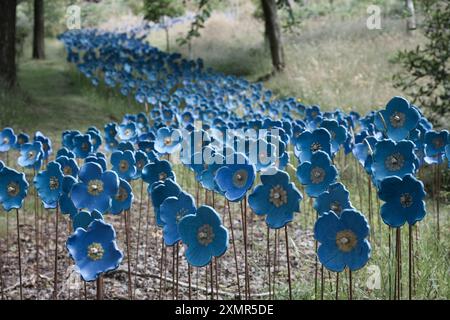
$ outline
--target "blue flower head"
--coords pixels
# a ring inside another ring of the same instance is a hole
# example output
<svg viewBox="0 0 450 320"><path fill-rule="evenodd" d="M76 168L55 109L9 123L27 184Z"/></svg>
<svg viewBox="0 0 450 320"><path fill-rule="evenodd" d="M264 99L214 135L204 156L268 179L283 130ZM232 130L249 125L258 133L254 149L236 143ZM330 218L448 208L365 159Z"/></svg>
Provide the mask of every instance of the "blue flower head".
<svg viewBox="0 0 450 320"><path fill-rule="evenodd" d="M420 115L414 107L405 99L401 97L393 97L388 103L385 110L380 111L374 118L375 124L378 130L385 133L391 139L395 141L399 141L408 137L411 131L417 127L420 117Z"/></svg>
<svg viewBox="0 0 450 320"><path fill-rule="evenodd" d="M64 176L62 182L62 193L59 199L60 211L63 215L68 215L71 217L75 216L78 212L78 210L73 203L71 196L70 198L70 193L72 189L73 185L77 183L77 180L72 176Z"/></svg>
<svg viewBox="0 0 450 320"><path fill-rule="evenodd" d="M246 160L243 164L241 161L235 161L234 164L225 165L218 169L215 176L215 180L219 189L223 192L225 196L229 201L236 202L241 200L245 196L247 192L252 186L255 180L256 173L254 165L248 164ZM244 158L241 154L237 154L238 158Z"/></svg>
<svg viewBox="0 0 450 320"><path fill-rule="evenodd" d="M91 139L91 141L93 148L93 152L96 152L101 145L102 143L102 138L98 131L96 131L91 129L87 131L87 135L89 135Z"/></svg>
<svg viewBox="0 0 450 320"><path fill-rule="evenodd" d="M25 196L26 197L29 185L25 178L25 174L6 167L0 170L0 203L3 206L4 210L9 211L13 209L19 209L22 207Z"/></svg>
<svg viewBox="0 0 450 320"><path fill-rule="evenodd" d="M74 148L74 143L73 138L77 135L81 135L81 132L77 131L64 131L62 134L62 141L63 147L67 148L69 150L73 150Z"/></svg>
<svg viewBox="0 0 450 320"><path fill-rule="evenodd" d="M129 181L135 176L136 172L136 160L132 151L127 150L123 152L121 151L116 151L112 153L111 158L112 170L116 172L120 178Z"/></svg>
<svg viewBox="0 0 450 320"><path fill-rule="evenodd" d="M0 132L0 152L6 152L8 151L15 146L17 138L12 128L6 128L1 131Z"/></svg>
<svg viewBox="0 0 450 320"><path fill-rule="evenodd" d="M136 172L134 176L133 177L134 180L140 179L142 175L142 172L145 167L149 162L149 160L147 154L142 151L138 150L134 154L136 162Z"/></svg>
<svg viewBox="0 0 450 320"><path fill-rule="evenodd" d="M153 185L149 186L148 192L151 197L155 212L156 222L158 226L163 226L163 222L160 216L160 207L165 200L170 197L178 197L181 192L180 186L175 182L169 178L167 180L155 182Z"/></svg>
<svg viewBox="0 0 450 320"><path fill-rule="evenodd" d="M418 221L422 220L426 214L424 198L426 194L425 193L423 184L412 175L408 174L401 178L394 176L383 179L380 183L378 194L381 200L385 201L380 211L383 221L392 228L400 227L406 222L413 226Z"/></svg>
<svg viewBox="0 0 450 320"><path fill-rule="evenodd" d="M172 170L171 166L169 162L165 160L159 160L155 159L155 161L145 166L142 172L142 179L151 186L154 183L158 181L163 181L168 178L175 180L175 174Z"/></svg>
<svg viewBox="0 0 450 320"><path fill-rule="evenodd" d="M378 182L389 176L397 176L401 178L408 174L413 174L416 168L417 158L414 152L414 142L403 140L397 143L391 140L383 140L376 143L373 151L372 174L376 182Z"/></svg>
<svg viewBox="0 0 450 320"><path fill-rule="evenodd" d="M29 143L30 139L29 135L28 135L24 133L19 133L17 136L16 142L14 146L15 149L20 150L23 144Z"/></svg>
<svg viewBox="0 0 450 320"><path fill-rule="evenodd" d="M79 228L83 228L81 229L87 230L90 224L95 220L103 220L103 218L102 214L95 210L90 213L87 211L81 211L72 217L72 224L73 230L77 230Z"/></svg>
<svg viewBox="0 0 450 320"><path fill-rule="evenodd" d="M115 123L107 123L104 128L105 138L108 140L114 139L116 136L118 132L117 129L117 124Z"/></svg>
<svg viewBox="0 0 450 320"><path fill-rule="evenodd" d="M73 137L73 151L77 158L84 159L90 155L93 151L93 146L92 144L90 135L86 134L85 135L79 134L78 134Z"/></svg>
<svg viewBox="0 0 450 320"><path fill-rule="evenodd" d="M330 184L334 183L337 177L338 173L336 167L332 165L331 160L328 154L322 151L318 151L313 154L311 158L311 162L305 162L300 165L297 169L297 177L302 184L306 186L306 193L311 197L317 197L323 192L327 190Z"/></svg>
<svg viewBox="0 0 450 320"><path fill-rule="evenodd" d="M321 126L323 128L327 129L331 136L331 152L334 154L338 152L340 147L340 146L344 144L347 138L347 130L344 125L339 125L339 124L336 120L332 119L330 120L326 120L322 121Z"/></svg>
<svg viewBox="0 0 450 320"><path fill-rule="evenodd" d="M75 154L71 151L65 147L63 147L57 151L56 158L58 158L62 156L64 156L70 159L74 159L75 158Z"/></svg>
<svg viewBox="0 0 450 320"><path fill-rule="evenodd" d="M342 183L335 183L329 186L328 190L320 194L315 200L314 204L314 208L320 216L330 211L332 211L339 216L343 210L349 209L353 209L352 205L349 198L349 192Z"/></svg>
<svg viewBox="0 0 450 320"><path fill-rule="evenodd" d="M120 179L119 188L118 193L112 198L112 202L110 212L115 215L122 213L122 212L130 209L132 205L132 202L134 197L131 186L128 182L123 179Z"/></svg>
<svg viewBox="0 0 450 320"><path fill-rule="evenodd" d="M107 171L103 172L101 166L95 163L86 163L81 168L79 174L80 182L72 186L71 197L75 206L79 209L86 209L89 211L97 210L101 213L106 212L110 207L111 199L117 194L119 186L119 179L116 173L112 171Z"/></svg>
<svg viewBox="0 0 450 320"><path fill-rule="evenodd" d="M302 200L302 196L294 184L290 182L289 175L285 172L274 168L275 172L268 171L269 174L261 174L261 180L262 184L257 186L248 198L249 204L253 211L258 215L266 215L266 222L269 227L273 229L278 229L283 227L288 223L292 221L295 212L300 212L300 201Z"/></svg>
<svg viewBox="0 0 450 320"><path fill-rule="evenodd" d="M70 175L71 176L76 177L78 176L79 168L74 158L69 158L66 156L59 156L56 160L56 162L60 164L62 172L66 176Z"/></svg>
<svg viewBox="0 0 450 320"><path fill-rule="evenodd" d="M138 133L136 125L134 122L130 122L125 124L121 124L119 127L118 134L119 138L123 141L134 141L137 139Z"/></svg>
<svg viewBox="0 0 450 320"><path fill-rule="evenodd" d="M106 171L107 169L107 162L105 157L98 156L93 154L91 154L86 158L84 159L84 163L94 163L98 164L102 167L103 171Z"/></svg>
<svg viewBox="0 0 450 320"><path fill-rule="evenodd" d="M431 130L425 133L424 144L425 142L425 161L429 164L442 163L443 159L443 155L445 151L445 147L449 138L449 131L445 130L438 132Z"/></svg>
<svg viewBox="0 0 450 320"><path fill-rule="evenodd" d="M188 247L185 254L188 262L190 264L197 267L202 267L210 263L212 257L220 257L227 251L229 239L228 231L222 224L220 217L213 208L207 206L203 206L197 209L197 213L194 215L186 215L179 223L178 229L182 242Z"/></svg>
<svg viewBox="0 0 450 320"><path fill-rule="evenodd" d="M316 240L320 243L317 254L320 262L329 270L336 272L341 272L347 267L352 271L360 270L366 264L370 257L371 249L370 244L366 238L369 234L369 226L367 221L363 215L354 209L348 209L343 211L339 217L333 212L326 213L317 219L314 228L314 235Z"/></svg>
<svg viewBox="0 0 450 320"><path fill-rule="evenodd" d="M23 145L20 151L20 155L18 159L18 163L21 167L28 168L32 168L36 170L39 170L42 164L43 157L43 153L42 146L41 142L36 141L32 143L27 143Z"/></svg>
<svg viewBox="0 0 450 320"><path fill-rule="evenodd" d="M94 220L86 230L78 228L73 235L69 237L66 243L67 248L71 257L74 261L83 279L88 282L96 280L102 274L114 270L118 268L123 258L123 254L118 248L116 242L116 234L112 225L106 223L100 220Z"/></svg>
<svg viewBox="0 0 450 320"><path fill-rule="evenodd" d="M178 225L180 221L184 216L189 215L195 215L196 209L193 197L188 194L184 192L180 192L177 197L167 197L161 205L159 211L159 215L161 220L163 224L163 235L166 245L171 246L178 242L181 238L178 231Z"/></svg>
<svg viewBox="0 0 450 320"><path fill-rule="evenodd" d="M41 199L43 203L45 208L55 208L58 204L59 199L62 193L63 174L61 170L61 165L55 161L51 161L47 166L46 170L40 172L35 176L34 181L35 186Z"/></svg>
<svg viewBox="0 0 450 320"><path fill-rule="evenodd" d="M299 158L301 162L307 161L311 161L311 158L314 152L321 151L326 152L331 158L331 136L327 129L322 128L318 128L312 132L308 131L304 131L299 137L297 141L296 148L300 151Z"/></svg>
<svg viewBox="0 0 450 320"><path fill-rule="evenodd" d="M158 153L163 154L171 154L177 151L181 148L182 136L181 132L177 129L172 129L165 127L161 127L163 128L158 129L155 142L155 149Z"/></svg>
<svg viewBox="0 0 450 320"><path fill-rule="evenodd" d="M38 141L42 143L43 157L44 160L48 159L48 158L52 153L52 144L50 139L42 134L39 130L38 132L36 132L34 139L34 141Z"/></svg>

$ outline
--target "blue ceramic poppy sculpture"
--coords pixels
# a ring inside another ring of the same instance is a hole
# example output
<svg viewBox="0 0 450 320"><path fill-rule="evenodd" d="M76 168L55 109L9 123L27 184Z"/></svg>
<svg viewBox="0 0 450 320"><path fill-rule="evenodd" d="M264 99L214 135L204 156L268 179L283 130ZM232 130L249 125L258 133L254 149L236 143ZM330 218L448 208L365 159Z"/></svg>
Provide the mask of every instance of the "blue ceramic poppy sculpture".
<svg viewBox="0 0 450 320"><path fill-rule="evenodd" d="M20 173L15 170L11 169L7 167L3 167L0 171L0 203L3 207L5 211L9 211L13 209L20 209L27 194L29 185L25 177L25 173Z"/></svg>
<svg viewBox="0 0 450 320"><path fill-rule="evenodd" d="M106 212L110 207L112 198L117 194L119 187L119 179L116 173L112 171L107 171L103 172L101 166L95 163L86 163L80 168L79 177L80 182L73 185L71 192L71 197L75 206L79 209L86 209L89 211L97 210L101 213Z"/></svg>
<svg viewBox="0 0 450 320"><path fill-rule="evenodd" d="M322 151L326 153L331 157L331 136L328 130L323 128L319 128L311 132L309 131L305 131L298 136L296 147L299 152L299 158L301 162L310 161L313 154L318 151Z"/></svg>
<svg viewBox="0 0 450 320"><path fill-rule="evenodd" d="M360 213L353 209L346 209L338 216L332 211L324 214L317 219L314 228L314 237L319 243L318 252L317 252L319 260L328 270L336 272L341 272L347 267L352 271L360 270L366 264L370 257L371 251L370 242L366 239L369 234L369 225L365 217Z"/></svg>
<svg viewBox="0 0 450 320"><path fill-rule="evenodd" d="M254 165L248 163L243 155L237 154L235 158L236 160L234 164L226 165L217 170L215 177L215 182L221 191L229 201L236 202L244 198L247 192L252 186L255 180L256 172Z"/></svg>
<svg viewBox="0 0 450 320"><path fill-rule="evenodd" d="M195 215L196 211L196 207L192 196L184 192L180 192L177 197L169 197L164 200L160 207L159 211L159 215L161 220L163 224L163 234L164 240L167 246L172 246L178 242L181 238L178 231L178 226L180 221L184 216L189 215Z"/></svg>
<svg viewBox="0 0 450 320"><path fill-rule="evenodd" d="M61 168L62 171L65 176L69 175L74 177L78 177L79 168L74 158L69 158L66 156L60 156L56 158L56 162L60 164Z"/></svg>
<svg viewBox="0 0 450 320"><path fill-rule="evenodd" d="M142 179L151 186L154 183L158 181L163 181L169 178L175 181L175 174L172 170L171 164L168 161L155 159L156 160L145 166L142 172Z"/></svg>
<svg viewBox="0 0 450 320"><path fill-rule="evenodd" d="M95 281L100 275L114 270L118 268L123 258L123 254L117 246L116 239L116 233L112 225L106 223L100 220L94 220L87 229L79 228L69 237L66 243L67 248L71 257L74 261L83 279L88 282Z"/></svg>
<svg viewBox="0 0 450 320"><path fill-rule="evenodd" d="M136 160L133 152L128 150L124 151L125 152L120 151L116 151L112 153L111 158L112 170L116 172L120 178L129 181L135 176L136 172Z"/></svg>
<svg viewBox="0 0 450 320"><path fill-rule="evenodd" d="M36 141L32 143L27 143L23 145L20 151L20 155L18 159L18 164L22 167L27 168L31 168L35 170L39 170L42 164L43 158L43 151L41 142Z"/></svg>
<svg viewBox="0 0 450 320"><path fill-rule="evenodd" d="M65 215L69 215L71 217L75 216L78 212L78 210L75 206L70 195L73 185L77 183L77 180L72 176L64 176L62 182L62 193L59 199L60 212Z"/></svg>
<svg viewBox="0 0 450 320"><path fill-rule="evenodd" d="M383 140L376 143L373 152L371 169L375 181L379 182L389 176L397 176L401 178L408 174L412 174L416 171L416 166L418 160L414 152L414 142L403 140L397 143L392 140Z"/></svg>
<svg viewBox="0 0 450 320"><path fill-rule="evenodd" d="M185 254L188 263L196 267L202 267L208 265L213 257L220 257L225 253L228 247L229 238L228 231L222 224L220 217L214 209L208 206L199 207L195 215L185 215L180 221L178 227L179 233L182 241L187 247Z"/></svg>
<svg viewBox="0 0 450 320"><path fill-rule="evenodd" d="M118 192L112 199L110 212L115 215L119 214L131 208L134 196L132 192L132 188L130 184L125 180L124 179L120 179L119 187Z"/></svg>
<svg viewBox="0 0 450 320"><path fill-rule="evenodd" d="M57 161L53 161L48 164L46 170L39 172L35 177L33 181L39 196L43 203L45 208L56 208L57 205L62 192L63 174L61 170L61 166Z"/></svg>
<svg viewBox="0 0 450 320"><path fill-rule="evenodd" d="M375 124L378 130L386 133L387 137L395 141L400 141L407 138L411 132L413 130L417 127L420 117L419 112L405 99L401 97L393 97L388 103L385 110L381 110L375 117Z"/></svg>
<svg viewBox="0 0 450 320"><path fill-rule="evenodd" d="M380 199L385 201L380 210L381 216L385 224L395 228L400 227L406 223L413 225L425 217L426 211L424 199L426 194L424 190L423 183L410 174L409 174L401 178L395 176L386 178L380 182L378 194Z"/></svg>
<svg viewBox="0 0 450 320"><path fill-rule="evenodd" d="M429 164L437 164L442 163L446 145L449 138L449 133L446 129L439 132L431 130L425 133L424 141L425 147L425 161Z"/></svg>
<svg viewBox="0 0 450 320"><path fill-rule="evenodd" d="M17 138L12 128L6 128L1 131L0 132L0 152L7 152L15 146Z"/></svg>
<svg viewBox="0 0 450 320"><path fill-rule="evenodd" d="M342 183L335 183L329 186L328 190L320 194L315 200L314 204L314 208L320 216L327 212L332 211L339 216L343 210L349 209L353 209L349 196L349 192Z"/></svg>
<svg viewBox="0 0 450 320"><path fill-rule="evenodd" d="M257 186L248 198L249 204L253 211L258 215L266 215L266 222L269 227L273 229L278 229L283 227L288 223L292 221L295 212L300 212L300 201L302 200L302 196L300 192L290 180L289 175L285 172L277 169L273 172L269 171L271 174L261 174L261 180L262 184Z"/></svg>
<svg viewBox="0 0 450 320"><path fill-rule="evenodd" d="M95 210L91 212L92 213L85 211L81 211L76 214L72 217L71 216L73 230L77 230L79 228L83 228L81 229L87 230L90 224L95 220L103 220L103 217L101 213L96 210Z"/></svg>
<svg viewBox="0 0 450 320"><path fill-rule="evenodd" d="M316 151L311 157L311 162L304 162L298 167L297 172L297 177L302 184L306 186L305 190L309 197L318 197L321 193L326 191L330 185L335 182L338 174L336 167L331 163L331 160L328 154L322 151Z"/></svg>

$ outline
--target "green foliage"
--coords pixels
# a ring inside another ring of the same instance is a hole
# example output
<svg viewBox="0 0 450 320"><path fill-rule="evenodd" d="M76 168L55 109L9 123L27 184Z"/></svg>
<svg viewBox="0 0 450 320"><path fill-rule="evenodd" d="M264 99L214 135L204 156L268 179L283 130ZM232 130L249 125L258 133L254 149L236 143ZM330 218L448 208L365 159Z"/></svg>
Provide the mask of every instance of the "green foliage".
<svg viewBox="0 0 450 320"><path fill-rule="evenodd" d="M211 1L207 0L200 0L198 4L198 12L195 17L194 21L192 22L189 30L186 36L182 38L177 39L177 41L180 45L184 45L190 43L193 38L200 37L200 30L204 27L207 20L211 15L212 9L211 5Z"/></svg>
<svg viewBox="0 0 450 320"><path fill-rule="evenodd" d="M424 107L429 115L436 120L440 117L450 114L450 3L445 0L425 0L422 2L425 19L423 26L424 32L427 42L423 45L419 45L414 50L400 51L393 61L403 66L403 71L394 76L395 86L403 90L413 97L414 101Z"/></svg>
<svg viewBox="0 0 450 320"><path fill-rule="evenodd" d="M144 7L145 19L152 21L156 23L160 21L164 16L169 17L174 17L181 16L184 12L184 8L180 1L176 0L144 0Z"/></svg>

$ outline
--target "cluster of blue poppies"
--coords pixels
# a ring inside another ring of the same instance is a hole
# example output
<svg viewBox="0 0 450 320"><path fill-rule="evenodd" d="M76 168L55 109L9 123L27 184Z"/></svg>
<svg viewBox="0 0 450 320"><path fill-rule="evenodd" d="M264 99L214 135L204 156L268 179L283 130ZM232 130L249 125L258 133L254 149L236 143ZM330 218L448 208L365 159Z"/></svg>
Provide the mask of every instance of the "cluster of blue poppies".
<svg viewBox="0 0 450 320"><path fill-rule="evenodd" d="M34 184L45 208L58 208L72 219L74 232L67 242L68 250L86 281L95 280L101 273L116 269L124 256L117 247L114 228L103 221L103 214L118 214L131 209L133 198L131 181L141 179L148 184L148 196L152 201L157 225L162 228L165 245L172 246L181 241L186 247L185 255L190 264L200 267L225 253L228 247L228 232L214 208L197 204L178 184L170 160L179 155L182 164L192 171L199 185L235 203L247 198L249 205L255 214L265 216L268 228L279 229L292 222L303 197L288 173L292 151L299 163L295 174L308 196L315 199L314 206L318 216L314 229L315 238L319 242L318 255L321 263L331 271L356 270L367 264L371 249L368 239L369 225L365 217L352 206L347 189L338 180L338 171L334 163L337 153L353 154L371 178L382 200L381 216L384 222L393 227L400 227L406 222L413 224L425 217L424 185L414 176L423 164L439 164L450 157L449 135L447 131L436 132L417 107L400 97L393 98L382 111L374 111L362 117L356 112L322 112L318 106L305 106L294 98L277 99L259 83L252 83L240 78L218 74L204 68L202 60L190 61L177 54L164 53L144 42L134 34L101 32L96 30L69 31L59 37L65 44L70 62L96 86L101 81L150 109L149 113L124 116L122 123L106 123L103 133L93 126L84 133L75 130L62 132L62 149L58 150L54 161L48 162L52 149L51 141L38 131L32 140L25 134L16 135L9 127L0 132L0 152L19 149L18 165L35 171ZM6 210L20 208L28 190L25 175L0 164L0 202ZM253 187L259 174L261 184ZM110 171L105 151L109 153Z"/></svg>

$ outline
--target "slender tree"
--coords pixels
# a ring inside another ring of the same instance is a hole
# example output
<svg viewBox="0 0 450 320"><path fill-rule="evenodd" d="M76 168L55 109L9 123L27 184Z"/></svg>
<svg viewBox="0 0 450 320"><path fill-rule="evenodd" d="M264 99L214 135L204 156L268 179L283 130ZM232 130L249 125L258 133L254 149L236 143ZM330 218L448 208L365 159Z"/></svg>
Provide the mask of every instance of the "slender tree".
<svg viewBox="0 0 450 320"><path fill-rule="evenodd" d="M16 34L16 10L17 0L0 0L0 7L1 16L0 21L0 82L8 88L14 87L16 83L16 44L15 40Z"/></svg>
<svg viewBox="0 0 450 320"><path fill-rule="evenodd" d="M279 21L278 16L278 11L277 4L275 0L262 0L262 6L264 15L266 31L265 31L269 41L270 45L272 61L273 66L275 71L281 71L285 68L284 52L281 34L281 30Z"/></svg>
<svg viewBox="0 0 450 320"><path fill-rule="evenodd" d="M145 19L156 23L160 22L163 26L166 34L166 50L170 51L169 25L167 19L168 18L180 16L184 13L184 7L178 3L178 0L145 0L144 3Z"/></svg>
<svg viewBox="0 0 450 320"><path fill-rule="evenodd" d="M34 0L34 19L33 42L33 51L32 55L33 59L45 59L45 40L44 17L44 0Z"/></svg>
<svg viewBox="0 0 450 320"><path fill-rule="evenodd" d="M407 12L407 31L410 32L416 29L416 18L414 4L413 0L405 0L405 4Z"/></svg>

